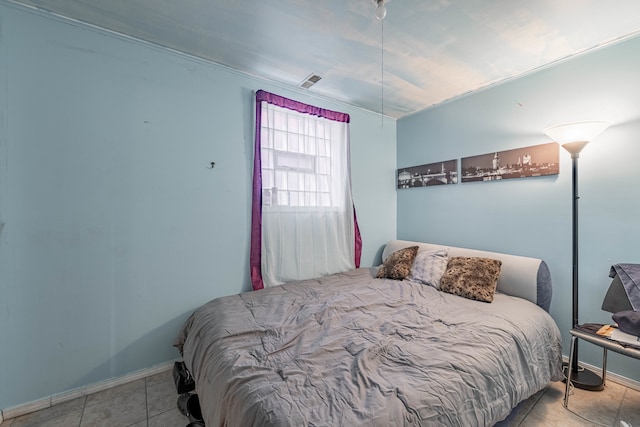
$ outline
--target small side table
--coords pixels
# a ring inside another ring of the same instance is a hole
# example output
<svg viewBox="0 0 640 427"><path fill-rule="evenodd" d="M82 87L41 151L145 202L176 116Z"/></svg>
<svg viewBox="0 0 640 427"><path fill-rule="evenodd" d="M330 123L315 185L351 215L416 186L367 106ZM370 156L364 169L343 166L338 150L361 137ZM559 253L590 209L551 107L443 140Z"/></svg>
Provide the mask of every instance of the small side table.
<svg viewBox="0 0 640 427"><path fill-rule="evenodd" d="M606 378L607 350L610 350L636 359L640 359L640 348L630 347L626 347L615 341L599 335L586 332L576 329L570 329L571 341L569 363L567 370L569 376L573 368L573 363L579 362L573 360L575 343L578 338L596 345L603 348L603 357L602 378L603 384L605 384ZM570 384L570 379L567 378L565 391L564 404L564 408L568 407Z"/></svg>

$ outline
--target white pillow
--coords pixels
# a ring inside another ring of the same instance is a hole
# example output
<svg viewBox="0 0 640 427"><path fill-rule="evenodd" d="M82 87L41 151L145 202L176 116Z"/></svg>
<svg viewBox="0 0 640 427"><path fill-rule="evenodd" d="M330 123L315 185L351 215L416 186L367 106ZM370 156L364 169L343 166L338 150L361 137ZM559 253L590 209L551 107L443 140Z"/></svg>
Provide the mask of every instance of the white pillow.
<svg viewBox="0 0 640 427"><path fill-rule="evenodd" d="M414 260L412 268L408 277L409 280L413 280L423 284L429 285L439 289L440 285L440 280L446 270L448 262L448 249L436 249L438 250L419 251Z"/></svg>

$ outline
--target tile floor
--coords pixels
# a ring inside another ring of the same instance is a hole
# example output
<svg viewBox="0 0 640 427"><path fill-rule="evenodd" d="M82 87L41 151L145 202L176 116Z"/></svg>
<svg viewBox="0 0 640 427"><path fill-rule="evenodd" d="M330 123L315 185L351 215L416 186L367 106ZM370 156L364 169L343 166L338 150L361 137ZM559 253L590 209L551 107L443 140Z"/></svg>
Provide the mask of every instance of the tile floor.
<svg viewBox="0 0 640 427"><path fill-rule="evenodd" d="M91 426L118 427L185 427L190 421L178 411L176 403L177 397L171 369L157 374L119 386L12 419L3 421L0 427L87 427Z"/></svg>
<svg viewBox="0 0 640 427"><path fill-rule="evenodd" d="M0 427L56 427L60 426L69 427L101 426L110 427L185 427L189 420L179 412L176 406L177 395L170 370L152 376L61 404L36 412L5 421ZM640 427L640 391L628 388L608 380L605 390L601 392L589 392L576 389L571 396L568 411L563 407L564 383L554 383L528 400L512 423L513 426L530 427L534 426L555 427L583 427L602 426L619 427L621 419L634 427ZM583 418L570 411L578 412Z"/></svg>

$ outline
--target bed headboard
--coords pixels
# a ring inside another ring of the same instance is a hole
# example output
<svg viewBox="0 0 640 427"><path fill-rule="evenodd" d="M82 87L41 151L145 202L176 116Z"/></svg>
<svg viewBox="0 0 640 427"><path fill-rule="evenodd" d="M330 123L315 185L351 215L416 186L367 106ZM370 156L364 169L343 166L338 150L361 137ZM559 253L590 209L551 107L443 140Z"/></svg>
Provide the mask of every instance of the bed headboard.
<svg viewBox="0 0 640 427"><path fill-rule="evenodd" d="M450 256L481 257L502 260L501 272L497 284L497 290L506 294L523 298L536 304L548 312L550 307L552 292L552 283L550 273L547 265L543 260L535 258L449 246L401 240L392 240L385 246L382 256L383 261L392 253L403 248L418 245L420 251L447 248Z"/></svg>

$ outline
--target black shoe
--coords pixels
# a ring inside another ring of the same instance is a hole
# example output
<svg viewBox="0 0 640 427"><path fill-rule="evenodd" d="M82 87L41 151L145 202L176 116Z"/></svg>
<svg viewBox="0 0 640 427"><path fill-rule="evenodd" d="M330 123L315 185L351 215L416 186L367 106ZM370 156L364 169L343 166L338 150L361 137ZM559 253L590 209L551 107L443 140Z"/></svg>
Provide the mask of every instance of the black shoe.
<svg viewBox="0 0 640 427"><path fill-rule="evenodd" d="M179 396L177 402L177 406L180 412L187 417L193 422L203 422L203 418L199 401L197 394L186 393Z"/></svg>
<svg viewBox="0 0 640 427"><path fill-rule="evenodd" d="M187 406L189 414L188 416L191 421L200 422L204 425L199 399L197 394L192 394L190 398L187 402Z"/></svg>
<svg viewBox="0 0 640 427"><path fill-rule="evenodd" d="M177 394L182 394L190 392L195 389L195 383L193 378L183 362L175 362L173 369L173 377L176 388Z"/></svg>
<svg viewBox="0 0 640 427"><path fill-rule="evenodd" d="M187 408L187 403L190 397L190 393L184 393L179 396L177 400L177 406L179 410L184 416L189 417L188 406Z"/></svg>

